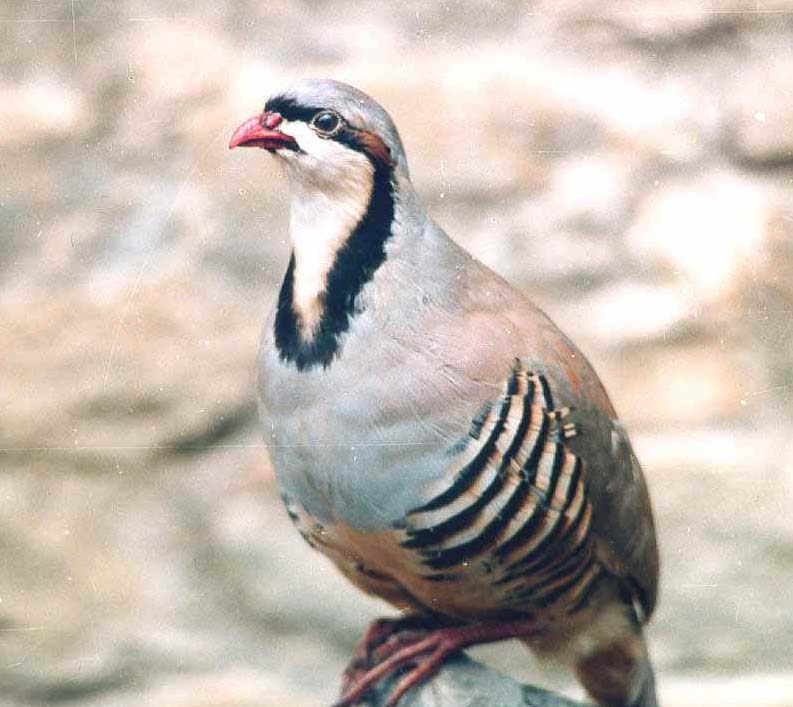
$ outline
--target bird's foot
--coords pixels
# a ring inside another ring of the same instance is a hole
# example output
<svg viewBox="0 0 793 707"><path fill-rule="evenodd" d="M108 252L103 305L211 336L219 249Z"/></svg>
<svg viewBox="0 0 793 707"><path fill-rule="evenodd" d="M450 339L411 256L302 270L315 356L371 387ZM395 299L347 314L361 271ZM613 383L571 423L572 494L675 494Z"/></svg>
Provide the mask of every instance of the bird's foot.
<svg viewBox="0 0 793 707"><path fill-rule="evenodd" d="M398 682L390 695L385 707L395 707L401 698L412 688L426 681L436 673L450 655L468 646L537 634L538 624L533 618L503 622L487 622L440 628L429 631L409 630L393 633L368 653L379 662L361 673L357 679L348 681L344 686L340 700L332 707L349 707L360 702L378 682L401 668L410 667L408 671Z"/></svg>
<svg viewBox="0 0 793 707"><path fill-rule="evenodd" d="M402 634L413 633L415 629L427 626L428 618L416 614L395 618L381 618L372 622L355 647L353 654L341 678L341 694L345 695L351 685L372 668L377 657L375 651L392 638Z"/></svg>

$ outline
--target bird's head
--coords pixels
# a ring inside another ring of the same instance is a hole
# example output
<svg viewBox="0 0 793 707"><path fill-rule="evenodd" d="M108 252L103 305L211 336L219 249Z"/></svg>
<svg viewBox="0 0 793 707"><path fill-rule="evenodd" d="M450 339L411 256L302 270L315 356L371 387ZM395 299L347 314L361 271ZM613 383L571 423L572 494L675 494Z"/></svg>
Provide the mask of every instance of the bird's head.
<svg viewBox="0 0 793 707"><path fill-rule="evenodd" d="M387 257L387 243L398 231L403 237L407 230L395 214L412 198L412 190L407 188L408 170L404 150L395 125L384 109L369 96L346 84L330 80L306 80L268 98L262 113L242 123L232 136L229 147L260 147L276 157L290 180L291 193L289 231L294 250L280 292L274 326L276 346L283 360L295 363L299 369L329 365L339 353L343 334L350 328L352 319L366 309L360 295ZM411 224L419 223L415 212Z"/></svg>
<svg viewBox="0 0 793 707"><path fill-rule="evenodd" d="M396 170L407 175L407 165L401 141L394 123L384 109L370 97L351 86L332 80L304 80L273 96L266 102L263 112L242 123L232 136L228 147L259 147L276 156L283 165L291 180L301 186L323 188L330 185L360 181L364 173L369 177L373 169Z"/></svg>

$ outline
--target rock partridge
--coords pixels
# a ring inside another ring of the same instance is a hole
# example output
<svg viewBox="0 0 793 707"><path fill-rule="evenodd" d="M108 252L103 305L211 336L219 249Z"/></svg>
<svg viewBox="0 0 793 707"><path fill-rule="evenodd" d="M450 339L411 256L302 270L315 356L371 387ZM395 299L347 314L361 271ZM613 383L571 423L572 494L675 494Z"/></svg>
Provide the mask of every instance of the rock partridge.
<svg viewBox="0 0 793 707"><path fill-rule="evenodd" d="M400 671L389 705L438 670L447 656L469 645L517 637L537 654L565 661L597 704L612 707L657 706L653 674L641 630L657 603L658 557L651 506L640 465L605 390L587 360L549 318L509 284L456 244L429 216L411 182L404 148L392 119L378 103L355 88L332 80L307 80L269 98L262 113L239 125L228 146L261 147L275 157L291 188L289 222L292 251L274 311L264 328L258 364L263 429L287 512L306 542L328 557L355 586L408 612L401 618L376 621L362 639L343 678L338 706L358 704L382 677Z"/></svg>

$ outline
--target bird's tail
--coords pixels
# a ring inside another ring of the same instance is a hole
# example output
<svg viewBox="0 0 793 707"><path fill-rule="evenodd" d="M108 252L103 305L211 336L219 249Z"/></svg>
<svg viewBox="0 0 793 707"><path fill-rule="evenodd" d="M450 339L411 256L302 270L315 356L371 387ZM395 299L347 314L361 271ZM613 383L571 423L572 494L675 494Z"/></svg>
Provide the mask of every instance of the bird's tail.
<svg viewBox="0 0 793 707"><path fill-rule="evenodd" d="M638 697L631 707L659 707L656 691L654 672L649 660L645 659L644 664L644 678L641 684L641 691Z"/></svg>
<svg viewBox="0 0 793 707"><path fill-rule="evenodd" d="M617 601L603 608L599 614L581 633L575 642L574 657L574 667L580 681L590 695L603 707L659 707L656 691L654 672L649 657L641 628L629 607Z"/></svg>

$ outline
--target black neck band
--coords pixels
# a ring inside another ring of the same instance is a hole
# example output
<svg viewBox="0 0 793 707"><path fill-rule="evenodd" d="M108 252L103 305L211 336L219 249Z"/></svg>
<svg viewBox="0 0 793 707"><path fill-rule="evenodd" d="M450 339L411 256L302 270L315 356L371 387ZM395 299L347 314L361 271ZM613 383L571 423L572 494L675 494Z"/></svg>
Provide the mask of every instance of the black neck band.
<svg viewBox="0 0 793 707"><path fill-rule="evenodd" d="M372 193L365 213L336 256L327 277L325 290L319 295L321 311L320 321L308 340L301 333L300 320L293 303L295 256L293 252L280 290L275 321L275 343L281 359L294 364L300 370L321 366L327 368L341 352L343 334L349 329L352 319L363 310L358 298L360 293L386 259L385 244L390 235L394 216L393 173L391 167L372 160L374 167Z"/></svg>

